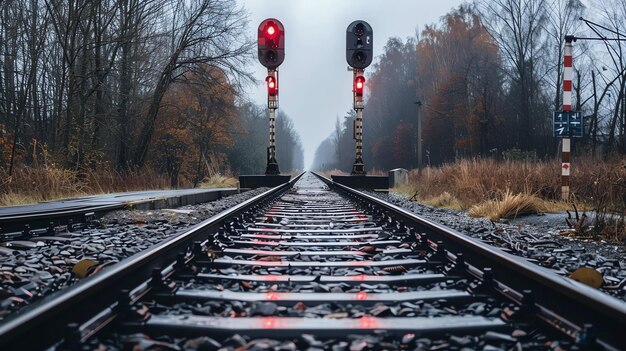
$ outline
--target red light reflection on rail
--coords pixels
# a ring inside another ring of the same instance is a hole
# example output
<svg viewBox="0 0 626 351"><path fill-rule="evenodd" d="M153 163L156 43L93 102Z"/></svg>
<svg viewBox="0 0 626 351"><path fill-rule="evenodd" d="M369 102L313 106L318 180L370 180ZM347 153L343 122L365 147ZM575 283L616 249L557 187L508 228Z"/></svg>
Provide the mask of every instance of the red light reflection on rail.
<svg viewBox="0 0 626 351"><path fill-rule="evenodd" d="M367 329L375 329L379 328L379 324L377 318L365 316L360 318L359 323L360 328Z"/></svg>
<svg viewBox="0 0 626 351"><path fill-rule="evenodd" d="M262 323L264 328L270 329L278 327L277 326L277 321L276 317L266 317L265 319L264 317Z"/></svg>
<svg viewBox="0 0 626 351"><path fill-rule="evenodd" d="M266 293L266 300L279 300L281 296L280 297L280 293L273 292L270 292Z"/></svg>
<svg viewBox="0 0 626 351"><path fill-rule="evenodd" d="M367 293L364 291L360 291L362 292L358 292L355 297L356 300L366 300L367 298Z"/></svg>

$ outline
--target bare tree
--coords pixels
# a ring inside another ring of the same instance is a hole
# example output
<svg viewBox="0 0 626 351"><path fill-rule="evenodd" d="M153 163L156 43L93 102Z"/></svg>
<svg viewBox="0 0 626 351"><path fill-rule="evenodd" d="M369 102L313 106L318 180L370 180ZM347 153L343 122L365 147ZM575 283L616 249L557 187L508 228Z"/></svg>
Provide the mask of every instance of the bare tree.
<svg viewBox="0 0 626 351"><path fill-rule="evenodd" d="M223 70L235 81L249 77L249 75L243 68L250 55L253 44L244 34L246 26L246 18L243 10L235 8L232 0L193 0L186 2L174 1L167 9L172 12L170 37L172 44L167 62L162 68L153 93L142 129L139 136L139 141L134 154L134 164L139 167L144 164L155 127L161 100L171 83L199 64L207 64L215 66Z"/></svg>
<svg viewBox="0 0 626 351"><path fill-rule="evenodd" d="M48 20L47 16L39 14L37 1L33 0L28 2L5 2L0 9L2 15L1 26L4 38L4 44L1 50L3 67L0 82L2 82L3 103L1 109L5 114L4 119L12 128L13 134L8 171L9 180L12 176L18 144L23 137L25 127L28 123L27 119L36 119L39 114L39 108L37 98L39 65L45 42L45 29Z"/></svg>
<svg viewBox="0 0 626 351"><path fill-rule="evenodd" d="M608 144L603 156L607 157L609 152L614 149L617 144L623 146L619 148L622 152L626 151L626 143L624 129L626 125L626 99L625 95L626 89L626 43L623 41L610 41L604 40L602 43L605 48L608 59L606 65L606 70L612 73L615 78L608 84L612 86L614 98L614 104L608 128ZM620 0L603 0L600 4L600 14L602 22L602 27L593 25L589 27L594 33L602 38L611 37L622 40L626 39L626 23L623 22L626 15L626 1ZM616 135L619 141L616 144Z"/></svg>
<svg viewBox="0 0 626 351"><path fill-rule="evenodd" d="M119 11L118 9L121 47L117 64L118 65L116 107L115 120L113 132L116 136L114 141L116 145L116 165L119 170L124 170L129 166L128 161L129 153L132 147L132 131L139 112L138 106L141 101L139 87L145 82L153 77L151 73L154 63L146 62L145 57L162 58L155 52L148 52L149 48L159 35L155 24L167 0L118 0Z"/></svg>
<svg viewBox="0 0 626 351"><path fill-rule="evenodd" d="M545 34L542 29L546 20L546 0L482 0L477 3L484 23L487 29L499 46L505 60L505 72L508 76L513 86L512 90L516 115L519 126L516 130L517 145L527 148L531 148L537 125L542 122L536 121L538 113L536 109L540 93L538 81L542 78L537 75L537 64L540 60L542 38Z"/></svg>
<svg viewBox="0 0 626 351"><path fill-rule="evenodd" d="M580 0L551 0L546 7L548 11L547 21L544 24L544 31L547 36L547 44L550 49L546 61L546 75L555 79L550 83L554 88L554 110L561 110L561 98L563 75L563 62L565 39L565 35L575 35L580 25L579 19L584 13L585 7Z"/></svg>
<svg viewBox="0 0 626 351"><path fill-rule="evenodd" d="M247 30L246 13L232 0L14 0L0 2L0 171L4 178L13 172L13 165L49 159L56 165L69 166L78 170L106 166L110 163L125 171L130 163L143 164L150 149L152 136L159 125L158 118L164 95L174 81L186 86L194 83L184 80L186 72L200 73L207 70L225 72L226 78L210 79L200 88L209 91L212 115L227 113L234 115L235 99L216 99L220 92L229 91L232 96L240 95L243 87L252 80L245 67L251 55L252 43L245 34ZM197 151L195 179L199 180L206 170L222 162L209 160L212 153L223 154L223 150L211 150L213 119L190 121L198 124L194 130L201 136L192 140L198 145L187 145L187 150ZM214 91L205 89L218 86ZM171 145L177 151L179 145Z"/></svg>

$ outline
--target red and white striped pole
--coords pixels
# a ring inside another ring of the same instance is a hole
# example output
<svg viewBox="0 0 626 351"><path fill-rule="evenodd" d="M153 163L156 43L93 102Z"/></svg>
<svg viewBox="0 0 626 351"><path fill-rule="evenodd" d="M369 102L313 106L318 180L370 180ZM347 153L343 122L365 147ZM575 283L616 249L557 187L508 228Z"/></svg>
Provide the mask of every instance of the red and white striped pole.
<svg viewBox="0 0 626 351"><path fill-rule="evenodd" d="M571 111L572 107L572 89L573 67L573 46L574 36L565 36L564 59L563 84L563 111ZM571 170L570 155L570 147L571 147L569 135L565 135L562 139L562 200L568 200L570 193L569 178Z"/></svg>

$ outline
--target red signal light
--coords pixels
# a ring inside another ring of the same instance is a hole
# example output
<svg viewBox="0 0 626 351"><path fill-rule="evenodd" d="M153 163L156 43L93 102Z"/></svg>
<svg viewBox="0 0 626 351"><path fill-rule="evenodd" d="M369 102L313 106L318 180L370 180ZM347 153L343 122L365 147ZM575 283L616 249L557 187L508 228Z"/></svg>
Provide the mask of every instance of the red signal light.
<svg viewBox="0 0 626 351"><path fill-rule="evenodd" d="M277 82L275 77L270 75L266 77L267 86L268 90L268 95L273 96L277 95L278 93Z"/></svg>
<svg viewBox="0 0 626 351"><path fill-rule="evenodd" d="M277 35L278 30L277 29L275 23L272 21L271 21L267 23L265 30L265 35L266 39L270 40L274 39Z"/></svg>
<svg viewBox="0 0 626 351"><path fill-rule="evenodd" d="M285 31L283 25L279 20L273 18L269 18L264 20L260 23L257 31L258 47L258 58L261 64L271 70L275 70L277 68L283 63L285 55L284 51L285 37Z"/></svg>
<svg viewBox="0 0 626 351"><path fill-rule="evenodd" d="M364 87L365 83L365 78L362 76L357 76L355 79L354 86L354 90L357 96L362 96L363 94Z"/></svg>

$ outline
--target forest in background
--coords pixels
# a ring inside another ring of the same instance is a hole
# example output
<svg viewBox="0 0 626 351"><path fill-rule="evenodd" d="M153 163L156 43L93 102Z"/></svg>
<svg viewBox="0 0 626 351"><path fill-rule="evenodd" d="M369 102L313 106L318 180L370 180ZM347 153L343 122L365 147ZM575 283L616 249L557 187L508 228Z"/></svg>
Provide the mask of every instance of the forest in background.
<svg viewBox="0 0 626 351"><path fill-rule="evenodd" d="M14 0L0 2L0 190L8 193L23 167L68 170L80 179L94 173L113 173L121 178L141 172L166 176L170 186L191 186L214 174L262 173L265 169L267 140L267 111L246 101L244 91L254 80L247 70L256 44L248 35L247 14L232 0ZM289 117L282 112L277 119L277 156L282 172L303 169L302 145Z"/></svg>
<svg viewBox="0 0 626 351"><path fill-rule="evenodd" d="M562 106L563 56L565 36L626 38L626 0L594 0L587 8L581 0L478 0L461 6L445 15L437 25L427 25L416 37L405 39L389 38L376 64L366 70L366 102L363 116L364 158L367 169L386 170L399 167L410 169L417 167L417 115L422 119L423 162L426 166L443 164L466 158L483 157L514 160L554 159L560 157L559 140L553 137L552 114ZM588 41L578 40L574 45L573 109L582 111L586 121L587 138L573 141L573 155L601 156L606 159L612 155L623 155L626 150L626 100L624 95L626 83L626 41ZM350 170L354 160L353 122L356 114L349 110L345 116L337 117L335 131L318 146L312 168ZM580 16L599 25L587 26Z"/></svg>

